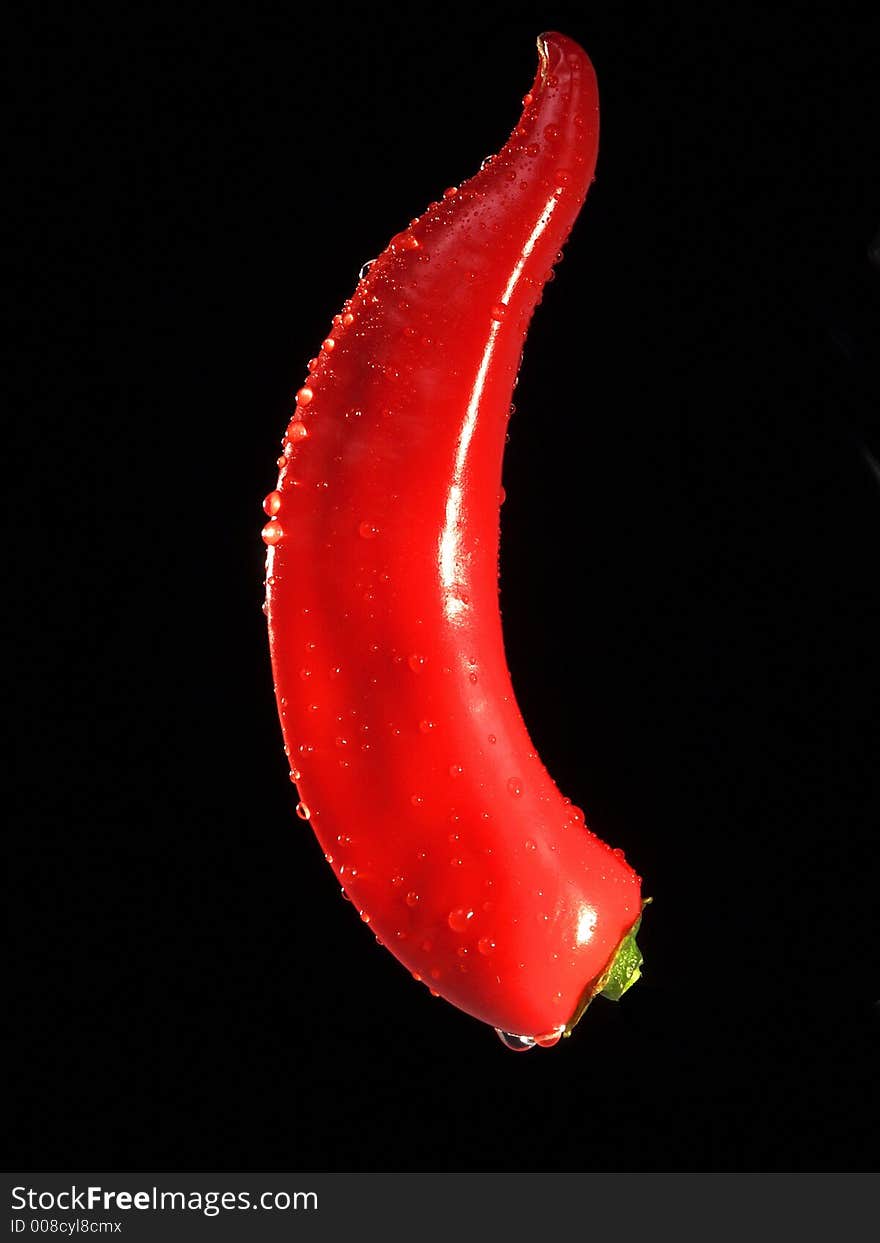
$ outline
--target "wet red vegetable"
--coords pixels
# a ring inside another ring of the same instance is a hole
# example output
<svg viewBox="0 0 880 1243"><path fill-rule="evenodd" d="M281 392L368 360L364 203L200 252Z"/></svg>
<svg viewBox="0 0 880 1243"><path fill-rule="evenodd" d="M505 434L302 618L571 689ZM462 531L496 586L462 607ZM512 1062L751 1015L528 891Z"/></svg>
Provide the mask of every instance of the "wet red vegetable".
<svg viewBox="0 0 880 1243"><path fill-rule="evenodd" d="M622 857L587 829L583 814L557 788L534 749L517 704L505 656L497 594L502 457L513 389L528 323L592 181L598 145L598 96L593 66L580 46L559 33L539 38L539 68L518 124L503 149L463 186L452 188L394 237L334 320L301 389L284 439L276 489L265 499L266 607L277 702L301 818L311 825L346 894L383 944L431 991L498 1030L510 1048L552 1044L570 1030L597 991L618 997L638 976L641 960L634 938L642 908L640 878ZM565 452L563 426L548 454Z"/></svg>

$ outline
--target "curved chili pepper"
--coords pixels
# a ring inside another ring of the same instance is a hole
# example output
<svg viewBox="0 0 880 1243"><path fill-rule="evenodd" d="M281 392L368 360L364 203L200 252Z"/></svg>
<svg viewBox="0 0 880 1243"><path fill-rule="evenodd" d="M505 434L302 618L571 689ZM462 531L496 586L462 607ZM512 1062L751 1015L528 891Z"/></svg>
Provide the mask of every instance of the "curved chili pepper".
<svg viewBox="0 0 880 1243"><path fill-rule="evenodd" d="M539 69L518 124L500 153L396 235L344 304L296 396L296 407L284 438L277 487L266 499L266 609L278 707L301 819L309 821L345 892L384 945L437 995L496 1028L511 1048L553 1044L572 1027L598 990L617 996L638 977L641 958L633 940L641 912L640 879L624 860L586 828L583 815L555 786L534 750L516 702L504 654L497 585L502 458L511 397L528 322L591 183L597 154L598 100L594 70L582 48L561 34L546 34L538 40Z"/></svg>

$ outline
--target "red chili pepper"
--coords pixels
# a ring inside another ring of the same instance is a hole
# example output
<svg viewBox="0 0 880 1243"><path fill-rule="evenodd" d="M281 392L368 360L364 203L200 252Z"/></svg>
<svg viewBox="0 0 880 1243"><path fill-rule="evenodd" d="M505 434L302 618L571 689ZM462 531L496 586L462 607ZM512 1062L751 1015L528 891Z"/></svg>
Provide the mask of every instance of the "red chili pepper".
<svg viewBox="0 0 880 1243"><path fill-rule="evenodd" d="M617 996L638 977L641 957L633 939L641 914L640 879L622 857L585 828L583 813L559 792L536 754L517 706L504 654L497 585L502 458L511 397L528 322L591 183L597 154L598 100L594 70L584 51L568 37L550 33L538 39L539 69L519 122L503 149L460 188L453 187L393 238L344 304L296 396L296 408L284 438L277 487L266 499L266 609L278 707L301 819L309 821L347 896L384 945L431 991L496 1028L511 1048L553 1044L571 1029L598 990Z"/></svg>

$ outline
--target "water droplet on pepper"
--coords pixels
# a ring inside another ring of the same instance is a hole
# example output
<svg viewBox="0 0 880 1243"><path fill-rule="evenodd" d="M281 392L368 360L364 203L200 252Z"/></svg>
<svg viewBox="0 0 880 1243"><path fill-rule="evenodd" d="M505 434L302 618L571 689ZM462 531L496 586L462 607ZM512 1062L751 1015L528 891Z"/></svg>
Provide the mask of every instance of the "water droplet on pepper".
<svg viewBox="0 0 880 1243"><path fill-rule="evenodd" d="M535 1038L505 1032L500 1029L496 1028L496 1033L501 1041L507 1048L517 1052L527 1051L535 1047L536 1043Z"/></svg>

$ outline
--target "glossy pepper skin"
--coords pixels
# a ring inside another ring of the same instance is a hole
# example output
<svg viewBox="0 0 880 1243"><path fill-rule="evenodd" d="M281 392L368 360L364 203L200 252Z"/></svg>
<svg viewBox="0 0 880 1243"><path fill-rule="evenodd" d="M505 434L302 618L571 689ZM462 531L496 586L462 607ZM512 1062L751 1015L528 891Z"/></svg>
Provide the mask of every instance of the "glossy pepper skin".
<svg viewBox="0 0 880 1243"><path fill-rule="evenodd" d="M586 828L583 815L556 787L532 745L516 702L504 654L497 584L503 450L512 394L528 322L593 178L598 142L598 98L594 70L582 48L561 34L539 38L539 69L517 127L499 154L395 236L337 315L303 386L283 442L277 488L266 499L266 608L277 704L302 818L308 820L349 899L382 943L431 991L505 1034L512 1048L552 1043L569 1031L594 993L607 984L618 994L639 975L633 934L641 913L640 879L624 860Z"/></svg>

